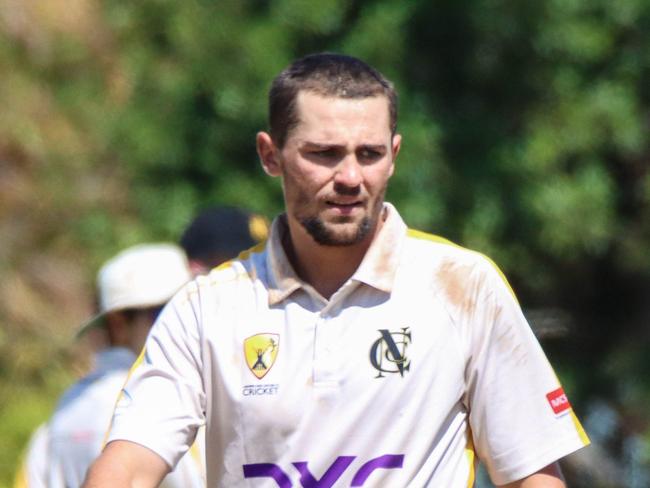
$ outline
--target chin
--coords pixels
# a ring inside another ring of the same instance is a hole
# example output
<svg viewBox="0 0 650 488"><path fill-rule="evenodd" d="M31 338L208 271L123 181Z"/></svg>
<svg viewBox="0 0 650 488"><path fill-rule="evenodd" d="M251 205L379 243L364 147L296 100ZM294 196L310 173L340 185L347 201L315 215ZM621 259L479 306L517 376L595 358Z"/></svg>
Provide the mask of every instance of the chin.
<svg viewBox="0 0 650 488"><path fill-rule="evenodd" d="M326 246L334 246L338 247L355 245L363 241L371 232L374 227L371 221L367 218L362 219L360 223L352 222L341 223L343 222L326 223L321 219L317 217L301 219L300 223L307 232L318 244Z"/></svg>

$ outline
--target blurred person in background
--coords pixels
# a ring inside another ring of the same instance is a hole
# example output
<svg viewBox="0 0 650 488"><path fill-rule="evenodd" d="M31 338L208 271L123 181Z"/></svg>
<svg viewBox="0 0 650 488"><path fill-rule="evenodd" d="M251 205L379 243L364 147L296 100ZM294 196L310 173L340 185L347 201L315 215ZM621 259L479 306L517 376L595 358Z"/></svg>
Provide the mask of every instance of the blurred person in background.
<svg viewBox="0 0 650 488"><path fill-rule="evenodd" d="M48 484L47 478L48 476L49 451L49 440L48 425L45 422L37 427L31 437L26 450L22 464L16 474L14 484L14 488L47 488Z"/></svg>
<svg viewBox="0 0 650 488"><path fill-rule="evenodd" d="M205 274L213 268L235 257L242 251L248 249L265 240L268 235L268 224L265 218L261 216L240 208L225 206L213 206L202 210L186 228L180 239L180 244L187 255L191 271L193 275Z"/></svg>
<svg viewBox="0 0 650 488"><path fill-rule="evenodd" d="M268 235L268 222L264 217L241 208L226 206L212 206L201 211L190 223L182 233L180 244L186 255L192 276L206 273L211 269L236 256L242 251L251 247L266 239ZM52 485L48 482L50 457L49 452L49 426L43 423L34 432L26 450L23 463L16 477L14 488L45 488ZM109 355L108 330L113 326L101 321L94 321L92 325L104 324L104 327L85 327L79 336L95 345L96 350L103 342L107 350L99 353L98 357ZM174 478L178 475L173 475L167 484L171 487ZM204 434L203 429L198 433L197 438L202 438ZM199 455L201 465L205 464L203 455ZM201 443L196 442L196 449L200 449ZM130 366L125 360L123 369Z"/></svg>
<svg viewBox="0 0 650 488"><path fill-rule="evenodd" d="M144 244L131 247L121 252L104 264L98 273L97 284L100 312L79 330L78 337L100 333L104 335L106 346L96 353L94 369L64 393L49 421L37 429L30 442L23 466L16 479L16 487L45 487L52 488L80 486L91 463L101 451L116 399L137 356L141 351L149 330L160 310L176 291L191 279L187 258L178 245L165 244ZM165 479L162 486L173 488L205 486L203 462L197 449L192 449Z"/></svg>

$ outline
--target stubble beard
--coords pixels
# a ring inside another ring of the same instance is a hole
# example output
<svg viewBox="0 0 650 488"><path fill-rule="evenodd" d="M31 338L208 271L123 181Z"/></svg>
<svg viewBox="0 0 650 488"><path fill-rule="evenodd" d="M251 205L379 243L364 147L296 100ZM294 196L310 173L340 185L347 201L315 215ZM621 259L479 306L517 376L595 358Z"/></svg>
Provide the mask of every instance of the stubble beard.
<svg viewBox="0 0 650 488"><path fill-rule="evenodd" d="M373 229L373 223L369 217L365 217L357 224L356 229L353 233L343 235L328 227L321 218L314 216L301 219L300 223L310 236L319 244L325 246L350 246L361 242L370 234Z"/></svg>
<svg viewBox="0 0 650 488"><path fill-rule="evenodd" d="M298 220L307 233L319 244L325 246L333 246L338 247L351 246L360 243L373 233L376 228L383 204L383 193L377 199L371 210L370 214L362 218L353 231L341 232L334 228L337 224L353 224L346 219L342 219L329 225L318 216L309 216L298 218Z"/></svg>

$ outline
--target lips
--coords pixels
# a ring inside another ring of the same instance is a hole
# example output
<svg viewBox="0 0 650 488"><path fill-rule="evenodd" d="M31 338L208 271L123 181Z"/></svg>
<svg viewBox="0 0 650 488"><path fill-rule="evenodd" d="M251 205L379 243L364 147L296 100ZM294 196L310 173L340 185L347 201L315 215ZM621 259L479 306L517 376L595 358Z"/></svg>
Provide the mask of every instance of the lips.
<svg viewBox="0 0 650 488"><path fill-rule="evenodd" d="M362 205L362 200L359 199L359 195L337 195L325 200L326 205L341 207L351 207L358 206Z"/></svg>
<svg viewBox="0 0 650 488"><path fill-rule="evenodd" d="M326 202L328 206L341 207L345 208L348 207L352 207L361 206L361 202L357 201L351 202L338 202L328 201Z"/></svg>
<svg viewBox="0 0 650 488"><path fill-rule="evenodd" d="M326 201L326 205L330 208L335 209L341 212L350 212L357 208L360 208L363 204L359 201Z"/></svg>
<svg viewBox="0 0 650 488"><path fill-rule="evenodd" d="M357 200L353 201L326 201L326 204L329 209L340 216L351 216L356 213L358 209L362 208L362 203Z"/></svg>

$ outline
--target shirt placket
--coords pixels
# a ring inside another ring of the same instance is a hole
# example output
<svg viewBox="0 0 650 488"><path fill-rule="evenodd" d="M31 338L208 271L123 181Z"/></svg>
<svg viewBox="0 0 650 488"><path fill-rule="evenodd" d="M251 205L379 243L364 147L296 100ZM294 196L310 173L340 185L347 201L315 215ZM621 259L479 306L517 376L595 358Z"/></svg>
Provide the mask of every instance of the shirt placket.
<svg viewBox="0 0 650 488"><path fill-rule="evenodd" d="M340 327L344 327L345 320L338 311L344 308L344 303L349 300L358 285L355 281L350 280L338 290L317 314L314 338L314 358L313 375L314 387L323 391L338 390L342 383L341 372L341 331Z"/></svg>
<svg viewBox="0 0 650 488"><path fill-rule="evenodd" d="M333 321L328 312L328 307L324 307L317 315L315 327L313 377L315 388L326 390L338 387L339 383L338 371L335 351L333 350L335 329Z"/></svg>

